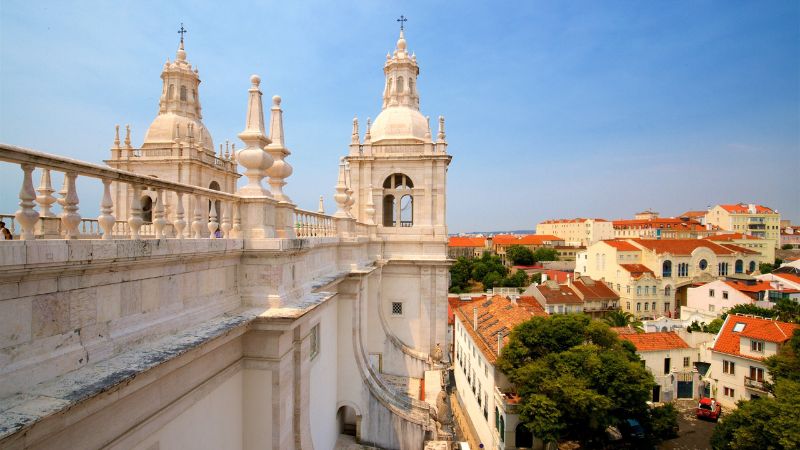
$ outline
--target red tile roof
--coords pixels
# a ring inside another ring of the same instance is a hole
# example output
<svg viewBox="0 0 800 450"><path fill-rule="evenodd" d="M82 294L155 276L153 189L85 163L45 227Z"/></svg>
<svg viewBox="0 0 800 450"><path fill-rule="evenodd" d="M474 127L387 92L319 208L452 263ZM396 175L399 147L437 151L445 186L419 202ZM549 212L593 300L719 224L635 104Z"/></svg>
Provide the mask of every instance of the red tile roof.
<svg viewBox="0 0 800 450"><path fill-rule="evenodd" d="M646 219L616 220L612 222L615 229L660 229L683 230L691 230L696 231L705 230L705 226L692 219L685 221L678 218L657 218L653 219Z"/></svg>
<svg viewBox="0 0 800 450"><path fill-rule="evenodd" d="M800 283L800 276L794 275L794 274L779 272L772 272L772 274L779 277L792 282L795 283Z"/></svg>
<svg viewBox="0 0 800 450"><path fill-rule="evenodd" d="M534 290L538 291L545 300L546 304L550 305L563 304L581 304L585 302L576 293L573 289L565 285L558 284L549 280L548 281L538 286L534 287Z"/></svg>
<svg viewBox="0 0 800 450"><path fill-rule="evenodd" d="M582 223L588 220L592 220L596 222L607 222L607 220L599 218L592 219L582 218L576 218L574 219L555 219L547 220L541 223L547 224L566 223Z"/></svg>
<svg viewBox="0 0 800 450"><path fill-rule="evenodd" d="M565 240L553 235L533 235L524 235L519 237L512 235L495 235L492 239L492 244L511 245L542 245L553 242L561 242Z"/></svg>
<svg viewBox="0 0 800 450"><path fill-rule="evenodd" d="M703 238L705 239L715 241L721 241L744 240L762 240L759 238L754 236L746 235L739 233L731 233L727 234L714 235Z"/></svg>
<svg viewBox="0 0 800 450"><path fill-rule="evenodd" d="M737 245L733 244L725 243L718 244L735 252L736 252L744 254L760 254L760 252Z"/></svg>
<svg viewBox="0 0 800 450"><path fill-rule="evenodd" d="M504 345L508 342L508 336L513 328L535 316L548 316L536 299L529 297L519 297L515 304L510 300L498 294L487 300L479 300L467 302L455 309L455 313L475 344L484 355L490 363L494 363L498 355L497 348L497 334L501 331ZM477 308L478 320L478 326L476 331L473 327L474 312L473 308Z"/></svg>
<svg viewBox="0 0 800 450"><path fill-rule="evenodd" d="M654 276L654 272L646 266L641 264L619 264L623 269L631 273L631 274L635 279L641 276L646 273Z"/></svg>
<svg viewBox="0 0 800 450"><path fill-rule="evenodd" d="M642 251L639 247L634 246L634 245L627 241L621 240L604 240L602 242L617 249L621 251Z"/></svg>
<svg viewBox="0 0 800 450"><path fill-rule="evenodd" d="M635 238L629 240L659 254L664 253L669 253L675 255L690 255L695 250L700 247L706 247L714 253L718 255L730 255L734 253L734 250L726 248L719 244L710 241L699 239L676 239L660 240Z"/></svg>
<svg viewBox="0 0 800 450"><path fill-rule="evenodd" d="M674 332L670 332L637 333L635 334L620 334L619 337L629 341L634 344L638 351L643 352L682 349L686 349L690 348L688 344Z"/></svg>
<svg viewBox="0 0 800 450"><path fill-rule="evenodd" d="M744 203L735 204L718 205L730 213L739 214L750 214L749 205ZM769 214L776 213L771 208L761 205L754 205L757 214Z"/></svg>
<svg viewBox="0 0 800 450"><path fill-rule="evenodd" d="M449 238L448 247L485 247L486 238L480 237L458 237L454 236Z"/></svg>
<svg viewBox="0 0 800 450"><path fill-rule="evenodd" d="M577 278L572 284L573 288L584 301L613 300L619 300L620 297L610 288L603 282L594 280L586 276Z"/></svg>
<svg viewBox="0 0 800 450"><path fill-rule="evenodd" d="M618 327L610 327L610 329L620 335L625 334L637 334L638 332L637 330L630 325L626 325L628 326Z"/></svg>
<svg viewBox="0 0 800 450"><path fill-rule="evenodd" d="M698 218L703 217L707 214L707 211L687 211L684 213L679 215L678 217Z"/></svg>
<svg viewBox="0 0 800 450"><path fill-rule="evenodd" d="M789 340L798 325L750 316L737 315L728 315L714 343L713 351L735 355L752 359L762 359L751 356L746 356L740 353L740 337L743 337L777 343L783 343ZM735 324L744 324L744 328L738 332L734 331Z"/></svg>
<svg viewBox="0 0 800 450"><path fill-rule="evenodd" d="M726 281L724 282L733 288L745 293L752 293L773 290L775 290L768 281L759 281L754 284L748 284L744 282L738 281Z"/></svg>

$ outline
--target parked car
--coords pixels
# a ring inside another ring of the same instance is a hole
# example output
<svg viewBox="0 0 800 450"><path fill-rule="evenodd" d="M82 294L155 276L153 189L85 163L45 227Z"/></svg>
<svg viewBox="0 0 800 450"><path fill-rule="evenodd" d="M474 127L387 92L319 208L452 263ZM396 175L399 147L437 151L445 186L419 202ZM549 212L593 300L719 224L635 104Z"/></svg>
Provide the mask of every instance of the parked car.
<svg viewBox="0 0 800 450"><path fill-rule="evenodd" d="M630 439L635 440L644 440L646 436L645 431L643 427L638 420L634 419L627 419L622 422L621 426L621 430L624 436Z"/></svg>
<svg viewBox="0 0 800 450"><path fill-rule="evenodd" d="M708 419L717 422L722 413L722 407L715 399L706 397L702 397L699 401L698 405L696 409L696 417L699 419Z"/></svg>

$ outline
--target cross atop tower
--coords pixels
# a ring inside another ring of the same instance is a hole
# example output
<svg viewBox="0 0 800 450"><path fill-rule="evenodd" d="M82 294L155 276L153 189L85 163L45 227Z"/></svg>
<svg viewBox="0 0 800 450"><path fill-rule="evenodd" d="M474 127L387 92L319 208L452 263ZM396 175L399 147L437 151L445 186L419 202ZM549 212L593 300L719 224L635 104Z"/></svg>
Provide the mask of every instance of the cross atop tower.
<svg viewBox="0 0 800 450"><path fill-rule="evenodd" d="M180 42L183 43L184 41L184 34L188 32L184 27L182 22L181 25L181 26L177 33L181 35Z"/></svg>
<svg viewBox="0 0 800 450"><path fill-rule="evenodd" d="M404 22L407 22L408 19L403 16L405 15L401 15L399 19L396 21L400 23L400 30L403 31L404 29Z"/></svg>

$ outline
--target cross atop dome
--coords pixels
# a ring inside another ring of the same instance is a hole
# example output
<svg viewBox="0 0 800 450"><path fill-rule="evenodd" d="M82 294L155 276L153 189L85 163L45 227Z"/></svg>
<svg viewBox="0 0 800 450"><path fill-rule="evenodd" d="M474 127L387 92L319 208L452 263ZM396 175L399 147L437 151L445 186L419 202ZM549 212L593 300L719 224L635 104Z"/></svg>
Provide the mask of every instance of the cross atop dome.
<svg viewBox="0 0 800 450"><path fill-rule="evenodd" d="M181 26L177 33L181 35L180 39L180 43L183 44L184 40L184 34L188 32L184 27L183 23L181 23Z"/></svg>
<svg viewBox="0 0 800 450"><path fill-rule="evenodd" d="M404 22L407 22L408 19L403 15L402 14L398 20L396 21L400 23L400 31L402 32L404 29Z"/></svg>

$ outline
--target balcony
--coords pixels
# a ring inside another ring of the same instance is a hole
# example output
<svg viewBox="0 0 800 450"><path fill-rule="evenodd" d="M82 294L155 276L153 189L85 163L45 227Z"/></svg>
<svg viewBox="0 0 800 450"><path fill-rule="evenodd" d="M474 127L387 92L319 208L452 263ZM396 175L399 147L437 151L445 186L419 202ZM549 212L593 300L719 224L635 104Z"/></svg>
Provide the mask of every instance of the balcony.
<svg viewBox="0 0 800 450"><path fill-rule="evenodd" d="M744 379L744 384L746 388L766 393L768 391L765 386L763 379L752 378L745 376Z"/></svg>
<svg viewBox="0 0 800 450"><path fill-rule="evenodd" d="M761 224L757 223L752 223L748 224L748 229L751 230L764 230L766 229L766 225L762 223Z"/></svg>

